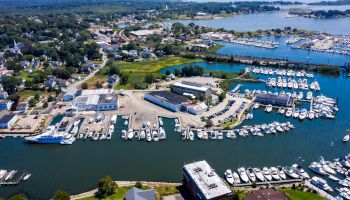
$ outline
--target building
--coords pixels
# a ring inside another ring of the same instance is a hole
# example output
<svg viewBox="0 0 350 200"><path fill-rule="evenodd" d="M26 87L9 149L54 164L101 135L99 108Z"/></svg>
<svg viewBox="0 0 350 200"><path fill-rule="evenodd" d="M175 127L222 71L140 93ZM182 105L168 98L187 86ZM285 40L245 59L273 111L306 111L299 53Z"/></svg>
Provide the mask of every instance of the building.
<svg viewBox="0 0 350 200"><path fill-rule="evenodd" d="M155 91L149 93L144 96L144 99L170 110L174 112L178 111L182 109L182 104L190 101L190 100L184 97L170 92L164 91Z"/></svg>
<svg viewBox="0 0 350 200"><path fill-rule="evenodd" d="M125 198L127 200L153 200L157 199L154 197L156 196L154 190L150 189L151 190L144 190L134 187L127 191Z"/></svg>
<svg viewBox="0 0 350 200"><path fill-rule="evenodd" d="M0 127L1 129L5 129L10 128L13 123L17 120L17 116L14 114L7 114L3 115L0 119Z"/></svg>
<svg viewBox="0 0 350 200"><path fill-rule="evenodd" d="M78 97L78 94L79 90L75 88L71 89L64 94L63 99L64 101L68 101L73 100L77 95Z"/></svg>
<svg viewBox="0 0 350 200"><path fill-rule="evenodd" d="M276 106L292 106L293 102L292 98L287 96L283 96L271 94L264 94L260 93L255 96L255 100L254 101L259 103L266 104L266 105L269 104Z"/></svg>
<svg viewBox="0 0 350 200"><path fill-rule="evenodd" d="M107 80L108 84L114 86L118 84L120 80L120 77L117 75L116 74L108 76Z"/></svg>
<svg viewBox="0 0 350 200"><path fill-rule="evenodd" d="M29 104L26 102L22 102L18 103L18 104L16 108L16 111L19 112L24 112L29 108Z"/></svg>
<svg viewBox="0 0 350 200"><path fill-rule="evenodd" d="M7 99L8 95L9 94L5 91L1 92L0 93L0 99Z"/></svg>
<svg viewBox="0 0 350 200"><path fill-rule="evenodd" d="M203 102L197 102L199 103L191 104L193 103L186 105L186 111L194 115L198 115L199 114L207 111L208 110L208 106Z"/></svg>
<svg viewBox="0 0 350 200"><path fill-rule="evenodd" d="M216 173L209 165L206 161L200 161L184 165L183 170L183 185L187 190L192 197L191 199L210 200L228 199L232 196L232 192L228 185L225 184L225 183Z"/></svg>
<svg viewBox="0 0 350 200"><path fill-rule="evenodd" d="M244 200L255 200L259 199L260 200L289 200L288 196L284 193L276 190L272 188L267 188L269 189L262 189L255 191L252 192L248 195L244 197Z"/></svg>
<svg viewBox="0 0 350 200"><path fill-rule="evenodd" d="M211 95L211 91L210 88L206 87L205 87L201 84L191 82L183 81L181 82L176 82L176 83L172 85L172 90L174 93L182 95L182 94L186 93L196 95L203 95L206 97L210 96Z"/></svg>
<svg viewBox="0 0 350 200"><path fill-rule="evenodd" d="M0 110L10 110L13 103L12 101L5 100L1 100L0 103Z"/></svg>
<svg viewBox="0 0 350 200"><path fill-rule="evenodd" d="M76 97L74 101L74 104L79 111L91 110L100 111L110 110L114 110L118 109L118 97L113 91L105 89L100 89L102 90L83 90L81 96Z"/></svg>

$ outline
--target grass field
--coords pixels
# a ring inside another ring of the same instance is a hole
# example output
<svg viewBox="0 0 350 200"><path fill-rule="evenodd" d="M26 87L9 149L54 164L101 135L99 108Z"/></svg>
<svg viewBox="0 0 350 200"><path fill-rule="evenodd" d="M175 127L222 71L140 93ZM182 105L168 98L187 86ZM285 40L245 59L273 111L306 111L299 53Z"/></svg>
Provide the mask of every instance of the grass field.
<svg viewBox="0 0 350 200"><path fill-rule="evenodd" d="M281 190L286 193L291 199L292 200L324 200L324 198L323 198L318 195L311 192L304 192L300 190L286 189Z"/></svg>
<svg viewBox="0 0 350 200"><path fill-rule="evenodd" d="M56 95L55 92L47 92L39 91L27 90L23 90L19 93L18 94L20 97L19 101L23 101L27 98L31 96L33 96L37 93L40 95L38 96L49 95L55 96Z"/></svg>

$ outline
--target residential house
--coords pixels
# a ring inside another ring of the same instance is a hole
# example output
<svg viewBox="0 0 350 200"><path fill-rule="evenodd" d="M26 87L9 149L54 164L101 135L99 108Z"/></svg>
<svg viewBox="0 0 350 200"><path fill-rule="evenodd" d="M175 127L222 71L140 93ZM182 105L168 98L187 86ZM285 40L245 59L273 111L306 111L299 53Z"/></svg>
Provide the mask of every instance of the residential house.
<svg viewBox="0 0 350 200"><path fill-rule="evenodd" d="M118 75L114 74L115 75L110 75L107 79L108 84L114 86L119 83L120 79L120 77Z"/></svg>
<svg viewBox="0 0 350 200"><path fill-rule="evenodd" d="M49 64L51 67L56 68L61 66L64 64L60 61L50 61Z"/></svg>
<svg viewBox="0 0 350 200"><path fill-rule="evenodd" d="M135 187L134 187L130 189L129 189L126 194L125 199L128 200L155 200L156 198L156 197L155 193L153 189L145 190L140 189Z"/></svg>
<svg viewBox="0 0 350 200"><path fill-rule="evenodd" d="M19 63L21 67L23 67L25 69L29 67L31 63L29 61L25 60L26 61L22 61Z"/></svg>

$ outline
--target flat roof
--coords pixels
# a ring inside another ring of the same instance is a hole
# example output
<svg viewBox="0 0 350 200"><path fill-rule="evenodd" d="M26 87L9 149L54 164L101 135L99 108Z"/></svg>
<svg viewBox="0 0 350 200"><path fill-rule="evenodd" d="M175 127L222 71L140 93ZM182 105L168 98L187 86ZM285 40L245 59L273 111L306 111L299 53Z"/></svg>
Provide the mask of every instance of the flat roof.
<svg viewBox="0 0 350 200"><path fill-rule="evenodd" d="M3 123L7 123L13 119L16 115L14 114L8 114L4 115L0 120L0 123L3 124Z"/></svg>
<svg viewBox="0 0 350 200"><path fill-rule="evenodd" d="M177 82L173 84L175 85L173 86L175 86L188 89L199 91L205 92L210 89L207 87L205 87L197 83L187 82Z"/></svg>
<svg viewBox="0 0 350 200"><path fill-rule="evenodd" d="M259 93L261 94L256 94L256 100L263 100L267 99L271 101L276 101L288 103L290 102L291 98L287 96L276 95L272 94L265 94Z"/></svg>
<svg viewBox="0 0 350 200"><path fill-rule="evenodd" d="M97 95L104 94L110 94L115 92L111 89L101 89L91 90L85 89L87 90L82 90L81 96L82 94L82 96L86 95L90 95L99 94Z"/></svg>
<svg viewBox="0 0 350 200"><path fill-rule="evenodd" d="M88 98L86 102L87 105L97 105L99 101L100 97L100 95L88 95Z"/></svg>
<svg viewBox="0 0 350 200"><path fill-rule="evenodd" d="M189 101L189 99L184 97L180 95L175 94L167 91L155 91L148 93L148 94L155 97L172 104L181 104Z"/></svg>
<svg viewBox="0 0 350 200"><path fill-rule="evenodd" d="M207 199L211 199L217 197L223 196L233 193L230 189L224 182L210 166L205 160L201 161L200 161L189 164L184 165L184 170L190 177L195 183L205 197Z"/></svg>

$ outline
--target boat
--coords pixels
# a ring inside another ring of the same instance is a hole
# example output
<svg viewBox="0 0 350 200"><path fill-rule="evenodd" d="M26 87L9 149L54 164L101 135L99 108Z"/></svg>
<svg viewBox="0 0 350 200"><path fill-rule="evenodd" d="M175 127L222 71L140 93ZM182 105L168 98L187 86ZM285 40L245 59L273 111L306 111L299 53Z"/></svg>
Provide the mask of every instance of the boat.
<svg viewBox="0 0 350 200"><path fill-rule="evenodd" d="M314 176L316 177L312 177L310 183L319 188L322 190L330 192L334 191L333 190L327 183L325 180L319 177L318 177Z"/></svg>
<svg viewBox="0 0 350 200"><path fill-rule="evenodd" d="M123 139L127 139L127 134L126 130L122 130L121 137Z"/></svg>
<svg viewBox="0 0 350 200"><path fill-rule="evenodd" d="M163 121L161 117L159 117L159 126L163 126Z"/></svg>
<svg viewBox="0 0 350 200"><path fill-rule="evenodd" d="M7 172L7 170L1 169L0 172L0 180L2 180L2 179L5 175Z"/></svg>
<svg viewBox="0 0 350 200"><path fill-rule="evenodd" d="M298 179L300 176L296 173L295 172L293 168L292 167L288 168L287 167L283 167L282 169L286 175L294 179Z"/></svg>
<svg viewBox="0 0 350 200"><path fill-rule="evenodd" d="M129 129L127 133L127 139L131 139L130 140L134 137L134 133L132 129Z"/></svg>
<svg viewBox="0 0 350 200"><path fill-rule="evenodd" d="M256 177L254 172L252 168L248 167L250 168L247 168L246 173L251 182L256 182Z"/></svg>
<svg viewBox="0 0 350 200"><path fill-rule="evenodd" d="M271 167L270 169L270 173L273 179L278 181L281 180L280 175L279 177L278 171L276 167Z"/></svg>
<svg viewBox="0 0 350 200"><path fill-rule="evenodd" d="M189 131L189 138L190 140L194 140L194 135L193 131Z"/></svg>
<svg viewBox="0 0 350 200"><path fill-rule="evenodd" d="M129 125L128 124L128 120L125 120L124 123L125 126Z"/></svg>
<svg viewBox="0 0 350 200"><path fill-rule="evenodd" d="M166 139L166 135L165 131L161 126L159 129L159 139L162 140Z"/></svg>
<svg viewBox="0 0 350 200"><path fill-rule="evenodd" d="M293 164L292 167L295 173L299 175L300 177L304 178L309 179L310 177L307 172L305 172L303 168L297 164Z"/></svg>
<svg viewBox="0 0 350 200"><path fill-rule="evenodd" d="M152 140L152 136L150 132L150 130L146 130L146 140L149 142L153 141Z"/></svg>
<svg viewBox="0 0 350 200"><path fill-rule="evenodd" d="M72 130L69 132L73 135L74 135L78 133L79 129L79 127L78 126L74 126Z"/></svg>
<svg viewBox="0 0 350 200"><path fill-rule="evenodd" d="M264 181L266 180L262 172L259 168L253 168L253 170L257 179L262 182L266 182Z"/></svg>
<svg viewBox="0 0 350 200"><path fill-rule="evenodd" d="M81 120L80 119L76 119L73 124L74 127L78 126Z"/></svg>
<svg viewBox="0 0 350 200"><path fill-rule="evenodd" d="M154 141L159 141L159 136L157 131L153 130L152 133L153 142Z"/></svg>
<svg viewBox="0 0 350 200"><path fill-rule="evenodd" d="M260 105L258 104L260 103L255 103L253 107L254 109L258 109Z"/></svg>
<svg viewBox="0 0 350 200"><path fill-rule="evenodd" d="M315 112L313 111L309 111L308 116L309 119L311 120L315 118Z"/></svg>
<svg viewBox="0 0 350 200"><path fill-rule="evenodd" d="M144 130L141 130L139 139L142 140L146 138L146 134Z"/></svg>
<svg viewBox="0 0 350 200"><path fill-rule="evenodd" d="M199 131L198 129L197 134L198 139L202 139L203 137L203 133L200 129Z"/></svg>
<svg viewBox="0 0 350 200"><path fill-rule="evenodd" d="M320 164L316 162L312 162L309 166L309 169L316 173L320 175L327 175L327 174L323 169L321 165L322 164Z"/></svg>
<svg viewBox="0 0 350 200"><path fill-rule="evenodd" d="M111 119L110 117L110 122L111 124L115 124L117 120L117 115L112 115Z"/></svg>
<svg viewBox="0 0 350 200"><path fill-rule="evenodd" d="M32 136L29 136L24 138L27 142L31 143L48 144L62 144L60 143L65 142L70 139L64 136L64 134L58 134L55 126L48 126L47 131L43 132L43 133Z"/></svg>
<svg viewBox="0 0 350 200"><path fill-rule="evenodd" d="M16 170L12 170L5 176L4 180L7 181L13 178L17 172Z"/></svg>
<svg viewBox="0 0 350 200"><path fill-rule="evenodd" d="M240 184L241 182L240 178L237 172L233 172L234 185L235 184Z"/></svg>
<svg viewBox="0 0 350 200"><path fill-rule="evenodd" d="M350 163L347 159L343 158L339 158L338 160L342 166L347 167L345 168L350 168Z"/></svg>
<svg viewBox="0 0 350 200"><path fill-rule="evenodd" d="M267 105L265 109L266 112L270 113L272 110L272 105Z"/></svg>
<svg viewBox="0 0 350 200"><path fill-rule="evenodd" d="M270 171L267 167L264 167L262 171L262 172L264 176L267 181L271 181L272 179L272 177Z"/></svg>
<svg viewBox="0 0 350 200"><path fill-rule="evenodd" d="M234 184L234 180L232 172L230 169L227 169L224 174L227 182L232 185Z"/></svg>
<svg viewBox="0 0 350 200"><path fill-rule="evenodd" d="M320 163L324 171L330 174L334 174L332 175L336 174L336 171L330 167L329 167L327 163L321 155L320 162Z"/></svg>
<svg viewBox="0 0 350 200"><path fill-rule="evenodd" d="M349 141L350 137L350 134L346 134L343 138L343 141L344 143Z"/></svg>
<svg viewBox="0 0 350 200"><path fill-rule="evenodd" d="M240 177L243 182L248 183L249 181L249 179L246 173L246 171L244 167L240 167L242 168L238 168L238 173Z"/></svg>
<svg viewBox="0 0 350 200"><path fill-rule="evenodd" d="M285 180L287 178L286 175L283 170L281 166L277 166L278 174L282 180Z"/></svg>
<svg viewBox="0 0 350 200"><path fill-rule="evenodd" d="M99 133L97 132L96 131L93 135L92 139L94 140L98 140L99 138Z"/></svg>
<svg viewBox="0 0 350 200"><path fill-rule="evenodd" d="M23 178L24 181L28 180L31 176L31 174L30 173L26 173Z"/></svg>

